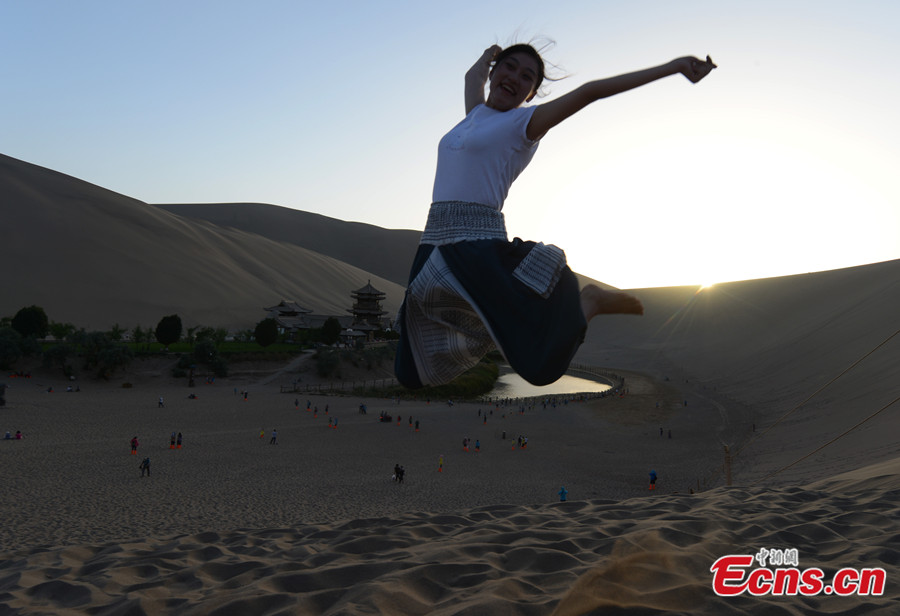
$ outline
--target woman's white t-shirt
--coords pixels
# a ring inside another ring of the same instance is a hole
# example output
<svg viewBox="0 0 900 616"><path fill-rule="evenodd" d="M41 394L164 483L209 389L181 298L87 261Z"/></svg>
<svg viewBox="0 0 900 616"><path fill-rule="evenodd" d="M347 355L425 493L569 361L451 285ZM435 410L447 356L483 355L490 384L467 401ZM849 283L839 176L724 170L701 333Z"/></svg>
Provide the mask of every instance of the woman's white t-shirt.
<svg viewBox="0 0 900 616"><path fill-rule="evenodd" d="M483 104L477 106L458 124L440 140L438 151L438 159L432 201L460 201L478 203L491 206L501 210L511 185L532 159L539 142L529 140L526 135L526 128L536 107L521 107L506 111L498 111Z"/></svg>

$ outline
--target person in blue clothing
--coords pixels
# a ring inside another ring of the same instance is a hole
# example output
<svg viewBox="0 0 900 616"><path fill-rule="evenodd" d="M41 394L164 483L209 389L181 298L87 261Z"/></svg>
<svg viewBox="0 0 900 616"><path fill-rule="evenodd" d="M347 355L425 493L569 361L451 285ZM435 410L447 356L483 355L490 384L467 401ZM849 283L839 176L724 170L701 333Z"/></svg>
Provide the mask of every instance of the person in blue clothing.
<svg viewBox="0 0 900 616"><path fill-rule="evenodd" d="M568 492L564 486L562 486L559 491L558 493L560 498L560 502L564 502L567 500L567 496Z"/></svg>
<svg viewBox="0 0 900 616"><path fill-rule="evenodd" d="M534 385L547 385L563 375L584 337L589 320L600 314L644 314L641 302L630 294L589 284L582 289L566 262L565 253L556 246L508 238L502 209L512 183L531 161L543 137L556 126L596 100L624 92L677 73L696 84L715 67L710 58L683 57L658 66L588 83L549 102L530 106L545 79L544 60L532 45L518 44L502 49L496 45L489 47L465 76L465 118L440 140L431 207L419 247L412 265L407 292L398 317L401 336L394 367L399 382L410 389L445 384L478 363L484 354L498 347L515 372Z"/></svg>
<svg viewBox="0 0 900 616"><path fill-rule="evenodd" d="M655 470L651 470L649 474L650 483L649 484L649 490L655 490L656 486L657 476L657 474Z"/></svg>

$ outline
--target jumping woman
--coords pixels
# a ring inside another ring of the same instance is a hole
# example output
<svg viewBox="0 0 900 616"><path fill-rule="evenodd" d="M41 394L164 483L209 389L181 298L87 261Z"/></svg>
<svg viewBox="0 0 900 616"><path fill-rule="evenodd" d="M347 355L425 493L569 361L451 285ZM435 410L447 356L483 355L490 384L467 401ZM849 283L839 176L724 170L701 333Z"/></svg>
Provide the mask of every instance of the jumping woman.
<svg viewBox="0 0 900 616"><path fill-rule="evenodd" d="M536 386L552 383L565 373L585 334L588 321L600 314L644 314L640 300L628 294L588 285L581 290L559 247L508 238L501 210L512 183L527 166L547 132L594 101L624 92L676 73L696 84L715 67L710 58L682 57L662 65L588 83L556 99L538 105L526 106L536 95L545 77L543 60L533 45L517 44L505 49L495 45L487 49L465 76L465 118L440 140L431 209L412 268L406 296L399 316L401 337L395 364L397 379L409 389L448 383L497 347L518 374ZM485 86L489 81L489 93L485 100Z"/></svg>

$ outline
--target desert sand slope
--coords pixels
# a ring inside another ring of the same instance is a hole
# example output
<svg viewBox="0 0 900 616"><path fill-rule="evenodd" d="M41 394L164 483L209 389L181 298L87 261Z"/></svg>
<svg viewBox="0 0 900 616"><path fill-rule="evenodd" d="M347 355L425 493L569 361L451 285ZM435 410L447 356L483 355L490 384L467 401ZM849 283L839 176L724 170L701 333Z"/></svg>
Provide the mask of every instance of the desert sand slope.
<svg viewBox="0 0 900 616"><path fill-rule="evenodd" d="M81 327L106 329L111 326L155 325L163 315L178 313L186 324L249 328L266 316L261 308L289 298L321 314L344 314L352 304L350 292L370 282L388 295L383 308L394 314L402 298L403 288L363 270L300 247L200 221L187 219L60 173L0 155L0 196L6 233L0 248L0 260L6 264L0 297L0 315L10 315L25 305L40 304L54 321L70 321Z"/></svg>
<svg viewBox="0 0 900 616"><path fill-rule="evenodd" d="M219 226L239 229L277 241L292 243L366 270L405 287L408 281L409 270L421 236L421 231L384 229L373 225L355 222L347 222L316 214L273 205L261 204L236 203L232 204L164 204L155 206L187 218L206 220ZM576 273L581 285L591 283L610 289L614 287Z"/></svg>
<svg viewBox="0 0 900 616"><path fill-rule="evenodd" d="M235 377L193 389L200 397L188 400L183 382L152 373L129 375L133 388L85 380L80 393L64 393L62 380L48 375L14 380L2 416L9 429L23 428L25 439L0 442L5 492L0 508L0 614L77 614L464 615L751 614L756 615L897 614L900 602L900 457L819 481L808 467L801 486L735 486L691 494L682 488L678 473L701 462L704 452L680 429L673 440L656 437L650 383L630 376L630 395L526 410L500 406L484 421L485 405L367 399L369 415L358 414L356 397L311 397L316 412L306 411L306 400ZM719 597L713 592L710 566L723 555L755 555L759 549L797 549L800 569L822 568L828 584L840 568L884 568L887 584L882 595ZM656 491L647 490L647 462L662 473ZM407 467L406 481L399 485L389 478L395 463ZM462 452L461 437L480 438L481 451ZM169 449L171 430L184 431L184 448ZM381 410L404 415L400 423L375 420ZM138 460L152 457L152 477L141 477ZM516 433L530 436L527 448L510 447ZM555 494L563 482L573 500L561 504ZM130 455L128 442L134 434L140 439L138 455ZM790 446L791 434L774 433L781 447ZM422 421L419 433L408 425L409 414ZM232 385L250 389L248 399L233 393ZM277 446L269 443L271 428L278 428Z"/></svg>
<svg viewBox="0 0 900 616"><path fill-rule="evenodd" d="M735 460L736 481L749 482L762 478L834 438L900 396L900 334L894 337L767 433L759 434L900 329L900 260L832 271L716 285L697 294L696 287L637 290L647 310L642 318L612 317L595 320L578 357L580 361L643 370L668 379L682 389L690 405L680 413L686 416L695 406L714 405L722 415L710 429L730 428L722 442L740 450L751 436L758 438ZM771 480L781 484L812 474L827 476L900 454L896 437L900 432L900 402L838 442Z"/></svg>
<svg viewBox="0 0 900 616"><path fill-rule="evenodd" d="M504 614L513 616L656 615L790 615L865 614L889 616L900 610L898 508L900 493L900 460L895 460L801 488L720 488L700 495L670 494L619 501L590 500L524 505L493 504L447 513L413 512L355 519L298 520L280 527L212 528L201 532L150 535L127 541L97 541L65 547L35 547L6 554L0 566L0 607L15 614L175 614L434 615ZM761 549L797 549L800 570L821 568L824 585L842 568L882 570L886 581L883 594L811 595L718 596L712 589L711 564L728 555L754 555ZM235 494L234 502L220 504L222 510L240 506L265 517L280 492L293 489L269 476L253 494ZM205 506L207 493L180 493L152 479L124 499L166 498L177 512L193 501ZM442 490L414 478L409 486L382 485L403 501L425 490L439 503ZM121 522L150 527L156 522L127 505L120 509ZM57 499L54 527L77 513ZM500 486L499 477L483 471L480 484ZM375 485L365 491L375 496Z"/></svg>
<svg viewBox="0 0 900 616"><path fill-rule="evenodd" d="M373 518L281 528L206 532L123 543L109 543L33 552L7 561L2 570L7 605L23 614L58 613L361 615L374 614L443 616L481 614L580 616L684 614L792 615L861 614L892 616L900 606L897 584L896 498L900 489L895 468L888 489L876 478L836 490L817 485L808 490L719 489L702 497L674 496L654 501L585 501L516 507L495 505L447 514L412 513L392 518ZM887 582L883 596L716 596L709 567L720 557L735 554L753 555L765 547L783 549L797 545L801 569L822 568L827 582L842 567L885 569Z"/></svg>
<svg viewBox="0 0 900 616"><path fill-rule="evenodd" d="M230 203L226 204L163 204L154 206L186 218L207 221L219 226L237 229L283 243L294 244L352 265L403 286L407 283L409 270L421 236L421 231L405 230L391 230L359 222L347 222L318 214L273 205L253 203Z"/></svg>

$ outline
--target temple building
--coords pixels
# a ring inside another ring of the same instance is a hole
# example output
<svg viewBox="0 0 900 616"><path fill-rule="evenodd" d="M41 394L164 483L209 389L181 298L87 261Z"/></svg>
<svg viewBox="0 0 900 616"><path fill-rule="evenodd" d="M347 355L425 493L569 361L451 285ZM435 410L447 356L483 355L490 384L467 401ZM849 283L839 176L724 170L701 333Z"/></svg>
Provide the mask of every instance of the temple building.
<svg viewBox="0 0 900 616"><path fill-rule="evenodd" d="M367 285L351 293L354 303L352 308L347 311L353 314L353 321L349 328L355 331L365 332L367 339L371 341L375 332L384 328L384 315L388 313L381 308L381 301L385 299L386 294L376 289L371 284L369 280Z"/></svg>
<svg viewBox="0 0 900 616"><path fill-rule="evenodd" d="M267 312L267 317L275 320L278 326L279 333L291 335L297 331L303 329L310 329L310 323L308 317L312 310L304 308L295 302L290 302L283 299L278 305L263 309Z"/></svg>

